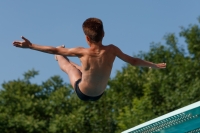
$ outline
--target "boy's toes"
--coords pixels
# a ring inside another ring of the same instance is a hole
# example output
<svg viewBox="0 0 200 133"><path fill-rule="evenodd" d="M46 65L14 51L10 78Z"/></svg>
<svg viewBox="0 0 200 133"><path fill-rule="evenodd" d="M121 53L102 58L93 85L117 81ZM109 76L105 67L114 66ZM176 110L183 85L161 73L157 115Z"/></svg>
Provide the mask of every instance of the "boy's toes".
<svg viewBox="0 0 200 133"><path fill-rule="evenodd" d="M65 45L60 45L62 46L58 46L55 48L65 48Z"/></svg>
<svg viewBox="0 0 200 133"><path fill-rule="evenodd" d="M58 46L55 48L65 48L65 45L60 45L62 46ZM57 62L57 55L55 55L55 59Z"/></svg>
<svg viewBox="0 0 200 133"><path fill-rule="evenodd" d="M54 55L55 60L57 61L57 55Z"/></svg>

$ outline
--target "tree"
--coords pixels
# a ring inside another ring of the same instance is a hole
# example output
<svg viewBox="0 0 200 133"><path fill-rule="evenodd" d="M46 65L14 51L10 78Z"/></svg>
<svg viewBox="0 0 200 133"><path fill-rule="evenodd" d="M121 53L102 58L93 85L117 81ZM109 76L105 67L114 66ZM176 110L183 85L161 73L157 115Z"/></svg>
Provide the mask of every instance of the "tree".
<svg viewBox="0 0 200 133"><path fill-rule="evenodd" d="M78 99L70 85L66 84L59 76L55 76L51 77L40 85L31 83L30 79L39 74L36 70L32 70L24 73L24 79L20 79L3 83L3 88L0 92L0 132L9 133L49 133L73 133L86 132L84 133L93 132L114 132L116 125L114 120L112 116L112 109L111 102L106 102L112 100L105 93L102 99L97 102L84 102Z"/></svg>
<svg viewBox="0 0 200 133"><path fill-rule="evenodd" d="M128 102L129 105L131 100L131 106L127 105L127 102L122 103L122 107L117 118L118 122L119 132L142 123L154 118L162 115L187 105L200 100L200 66L199 61L200 37L200 28L196 25L191 25L187 28L182 28L182 31L180 33L180 37L184 37L190 53L189 55L185 52L184 48L178 45L178 38L173 34L169 34L165 36L166 42L166 46L159 43L153 43L151 47L149 52L145 53L141 53L137 56L147 60L157 62L166 61L167 65L167 68L163 70L156 70L141 68L142 74L140 80L143 79L143 83L140 87L135 89L143 91L143 95L137 95ZM131 73L130 72L132 68L128 66L119 74L123 77L128 74L124 71L129 71L129 75L124 82L128 84L132 79L133 81L134 74L139 74L137 69ZM116 76L114 80L111 81L111 85L116 84L115 82L119 78ZM126 89L126 90L130 89L134 90L136 85ZM135 84L138 84L138 80L134 78Z"/></svg>
<svg viewBox="0 0 200 133"><path fill-rule="evenodd" d="M66 123L62 123L63 120L68 118L67 114L73 111L72 105L69 101L69 97L73 97L71 90L63 83L62 79L58 76L54 76L49 79L41 85L31 84L30 79L31 78L38 74L38 72L33 70L24 74L24 80L17 79L19 80L10 81L2 85L4 89L0 91L0 132L16 133L19 132L23 133L24 132L35 132L33 133L42 132L53 132L58 131L61 127L66 125Z"/></svg>

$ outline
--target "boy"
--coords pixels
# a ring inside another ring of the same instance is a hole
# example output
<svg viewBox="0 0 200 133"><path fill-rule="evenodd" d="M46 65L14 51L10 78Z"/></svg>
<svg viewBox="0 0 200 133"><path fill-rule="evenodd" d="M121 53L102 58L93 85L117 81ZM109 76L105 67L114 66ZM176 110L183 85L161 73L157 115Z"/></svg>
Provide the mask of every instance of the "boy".
<svg viewBox="0 0 200 133"><path fill-rule="evenodd" d="M136 58L134 58L124 53L117 47L114 45L103 46L102 42L104 35L103 23L100 19L96 18L89 18L84 21L82 26L85 34L86 40L89 46L89 48L78 47L74 48L64 48L64 46L57 47L43 46L32 44L29 40L22 36L23 41L14 41L13 44L14 46L22 48L28 48L46 53L55 54L55 57L62 71L68 74L70 82L78 96L81 100L88 101L88 100L95 101L99 99L103 94L108 82L115 57L117 57L130 64L134 66L139 66L155 68L165 68L167 63L162 63L156 64ZM72 62L65 56L75 56L79 58L81 62L81 67Z"/></svg>

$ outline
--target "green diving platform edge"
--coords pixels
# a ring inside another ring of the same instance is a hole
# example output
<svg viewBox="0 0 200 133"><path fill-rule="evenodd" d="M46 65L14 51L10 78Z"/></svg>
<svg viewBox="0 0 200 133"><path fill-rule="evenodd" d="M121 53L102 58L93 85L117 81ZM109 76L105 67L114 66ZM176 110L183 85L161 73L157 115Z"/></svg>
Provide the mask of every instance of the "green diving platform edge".
<svg viewBox="0 0 200 133"><path fill-rule="evenodd" d="M200 101L194 103L164 115L151 120L122 132L123 133L200 133Z"/></svg>

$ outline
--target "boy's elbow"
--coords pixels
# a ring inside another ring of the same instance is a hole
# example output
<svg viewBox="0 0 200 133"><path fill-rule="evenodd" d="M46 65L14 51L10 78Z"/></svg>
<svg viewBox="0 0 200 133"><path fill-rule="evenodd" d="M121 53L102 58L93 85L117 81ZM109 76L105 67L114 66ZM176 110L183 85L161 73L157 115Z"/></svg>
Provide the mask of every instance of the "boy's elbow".
<svg viewBox="0 0 200 133"><path fill-rule="evenodd" d="M134 66L138 66L139 64L139 59L138 58L134 58L132 59L130 64Z"/></svg>

